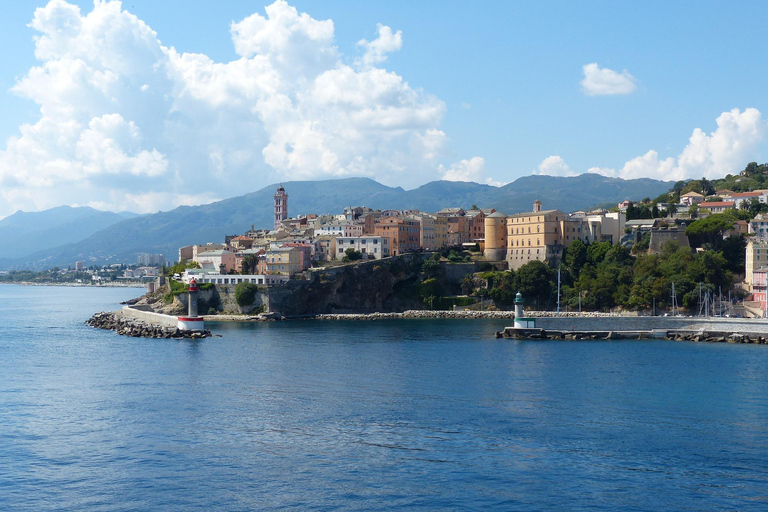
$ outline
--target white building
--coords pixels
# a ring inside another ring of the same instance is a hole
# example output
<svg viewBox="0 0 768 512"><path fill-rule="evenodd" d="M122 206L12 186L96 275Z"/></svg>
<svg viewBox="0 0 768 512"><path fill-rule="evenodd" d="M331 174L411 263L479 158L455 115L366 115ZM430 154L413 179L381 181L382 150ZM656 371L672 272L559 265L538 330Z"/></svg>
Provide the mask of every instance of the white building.
<svg viewBox="0 0 768 512"><path fill-rule="evenodd" d="M389 242L389 238L380 236L358 236L354 237L336 237L336 259L342 259L347 249L351 248L362 253L364 259L379 259L389 257L390 253Z"/></svg>
<svg viewBox="0 0 768 512"><path fill-rule="evenodd" d="M203 269L187 269L181 277L181 281L188 284L191 278L194 278L197 283L209 283L221 285L224 284L237 284L245 282L261 285L272 285L285 283L289 280L289 276L277 275L255 275L223 274L208 272Z"/></svg>
<svg viewBox="0 0 768 512"><path fill-rule="evenodd" d="M753 234L755 239L768 240L768 217L764 214L759 214L749 221L748 233Z"/></svg>

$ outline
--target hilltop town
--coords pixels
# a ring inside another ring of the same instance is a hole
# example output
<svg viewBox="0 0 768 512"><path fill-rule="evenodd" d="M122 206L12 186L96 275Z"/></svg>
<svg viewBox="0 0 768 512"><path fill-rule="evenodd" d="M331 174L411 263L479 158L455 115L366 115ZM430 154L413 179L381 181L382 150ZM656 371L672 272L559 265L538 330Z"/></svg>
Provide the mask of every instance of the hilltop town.
<svg viewBox="0 0 768 512"><path fill-rule="evenodd" d="M537 199L528 211L509 215L481 205L459 205L434 212L414 210L375 210L361 206L349 206L335 214L300 213L289 216L289 192L281 185L273 195L274 225L269 229L251 229L225 237L224 241L179 247L176 279L218 285L249 283L270 287L309 277L308 272L361 261L385 259L418 252L442 254L443 263L474 261L475 266L467 269L463 291L480 298L487 295L499 305L506 303L500 287L512 285L502 272L522 276L531 268L547 267L535 293L538 307L606 310L618 307L629 309L680 308L710 308L745 316L763 316L766 308L766 278L768 267L768 198L768 188L742 191L714 187L708 180L679 182L668 192L653 200L625 201L610 208L566 213ZM646 276L650 281L639 283L637 265L678 258L686 269L665 274L662 267ZM751 163L740 177L728 177L734 188L751 188L756 175L763 176L764 168ZM561 290L554 299L555 269L563 270ZM599 279L612 282L601 295L596 284ZM674 296L670 295L673 284L678 286Z"/></svg>

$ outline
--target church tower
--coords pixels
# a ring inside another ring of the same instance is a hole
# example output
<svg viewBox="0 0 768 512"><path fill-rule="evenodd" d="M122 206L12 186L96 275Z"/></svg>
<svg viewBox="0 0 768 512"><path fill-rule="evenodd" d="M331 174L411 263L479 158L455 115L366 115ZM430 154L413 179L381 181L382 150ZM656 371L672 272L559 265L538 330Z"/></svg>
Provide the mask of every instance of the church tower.
<svg viewBox="0 0 768 512"><path fill-rule="evenodd" d="M287 202L288 196L281 184L274 195L274 230L279 230L282 226L282 221L287 218Z"/></svg>

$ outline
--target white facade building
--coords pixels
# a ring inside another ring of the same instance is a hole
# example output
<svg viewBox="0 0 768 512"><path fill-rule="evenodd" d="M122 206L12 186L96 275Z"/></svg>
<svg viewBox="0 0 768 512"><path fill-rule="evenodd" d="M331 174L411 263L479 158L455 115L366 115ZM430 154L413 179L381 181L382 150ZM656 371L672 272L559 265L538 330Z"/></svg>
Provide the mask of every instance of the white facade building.
<svg viewBox="0 0 768 512"><path fill-rule="evenodd" d="M387 237L375 236L367 236L345 237L336 237L336 259L342 259L347 249L351 248L362 253L364 259L380 259L390 256L389 240Z"/></svg>

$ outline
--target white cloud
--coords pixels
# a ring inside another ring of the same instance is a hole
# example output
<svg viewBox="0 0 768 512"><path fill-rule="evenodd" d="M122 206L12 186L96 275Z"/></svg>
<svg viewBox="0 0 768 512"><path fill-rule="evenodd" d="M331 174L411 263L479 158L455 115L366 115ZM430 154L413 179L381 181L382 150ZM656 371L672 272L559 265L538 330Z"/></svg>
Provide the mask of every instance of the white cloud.
<svg viewBox="0 0 768 512"><path fill-rule="evenodd" d="M670 181L704 178L713 179L740 172L748 162L759 160L759 145L765 141L767 127L759 111L754 108L748 108L741 112L738 108L724 112L716 119L717 129L708 135L699 128L694 129L688 143L677 158L671 157L661 159L657 151L651 150L626 162L621 169L591 167L586 172L625 179L648 178ZM576 175L560 156L550 156L544 160L533 174L543 174L557 176L569 176Z"/></svg>
<svg viewBox="0 0 768 512"><path fill-rule="evenodd" d="M532 172L535 175L566 176L574 176L578 174L570 169L566 162L559 156L554 155L546 158L539 164L537 171Z"/></svg>
<svg viewBox="0 0 768 512"><path fill-rule="evenodd" d="M482 157L473 157L470 159L466 159L453 163L447 170L441 165L438 170L442 175L442 179L448 181L457 181L483 183L494 186L501 186L505 184L486 176L485 161Z"/></svg>
<svg viewBox="0 0 768 512"><path fill-rule="evenodd" d="M387 54L401 49L402 45L402 31L398 31L394 33L390 27L379 24L377 25L378 37L370 42L364 39L358 41L357 45L364 48L365 52L359 64L365 67L375 65L384 62L387 58Z"/></svg>
<svg viewBox="0 0 768 512"><path fill-rule="evenodd" d="M35 55L39 61L14 85L13 92L38 104L41 116L34 124L22 125L0 153L0 216L18 209L36 210L64 203L98 204L105 208L141 211L166 210L189 201L209 201L250 191L275 181L366 175L388 184L417 185L434 176L448 153L446 134L439 128L446 108L441 100L421 90L412 88L401 76L376 66L402 46L402 34L379 24L376 39L359 43L365 54L351 67L335 45L333 21L315 19L280 0L229 27L238 58L230 62L216 62L204 54L185 53L162 45L155 31L115 1L98 1L89 13L62 0L54 0L36 10L30 26L35 30Z"/></svg>
<svg viewBox="0 0 768 512"><path fill-rule="evenodd" d="M588 173L598 174L607 177L617 177L617 173L615 169L609 168L592 167L587 170L587 174Z"/></svg>
<svg viewBox="0 0 768 512"><path fill-rule="evenodd" d="M625 70L620 73L607 68L600 68L597 63L591 63L583 66L584 79L581 82L583 93L589 96L604 95L623 95L630 94L636 90L636 80L629 72Z"/></svg>

